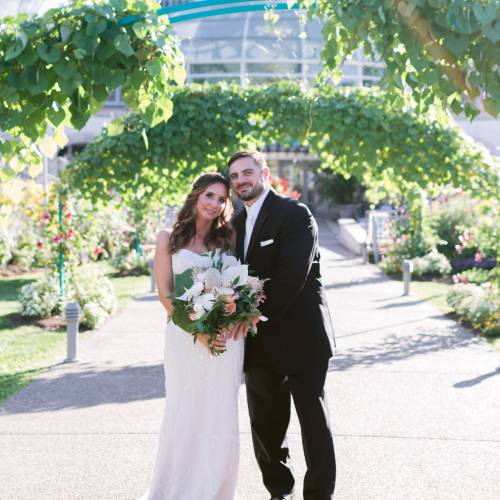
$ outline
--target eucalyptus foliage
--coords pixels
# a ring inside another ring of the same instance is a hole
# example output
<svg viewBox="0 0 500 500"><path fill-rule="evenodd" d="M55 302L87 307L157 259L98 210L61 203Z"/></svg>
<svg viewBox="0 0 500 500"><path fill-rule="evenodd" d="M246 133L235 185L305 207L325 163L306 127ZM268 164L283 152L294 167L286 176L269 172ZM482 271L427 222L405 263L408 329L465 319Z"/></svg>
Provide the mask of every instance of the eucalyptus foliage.
<svg viewBox="0 0 500 500"><path fill-rule="evenodd" d="M496 0L316 0L317 8L310 11L326 21L323 31L325 43L322 52L322 58L330 70L336 70L346 57L361 45L366 53L374 57L380 56L388 67L382 82L396 96L404 89L410 89L414 99L424 110L430 103L440 103L459 113L463 110L469 118L475 117L481 107L495 118L500 112L500 2ZM302 0L306 6L312 3L307 0Z"/></svg>
<svg viewBox="0 0 500 500"><path fill-rule="evenodd" d="M154 200L173 203L187 191L194 177L207 170L214 169L224 171L228 157L237 149L250 146L260 147L278 141L286 146L298 141L319 156L322 168L330 168L346 176L354 175L366 185L380 184L401 193L419 186L427 188L447 184L458 186L486 197L498 193L498 166L483 147L465 139L458 127L441 123L390 100L381 91L358 88L335 88L330 85L306 90L293 82L282 82L274 85L241 87L222 83L209 86L192 86L176 89L173 95L174 113L168 122L146 130L138 116L132 115L125 118L119 130L112 128L104 129L65 170L64 175L71 188L78 189L95 198L112 198L117 193L138 203L148 203Z"/></svg>
<svg viewBox="0 0 500 500"><path fill-rule="evenodd" d="M90 5L82 0L78 0L69 7L49 10L42 16L22 16L0 19L0 128L10 135L10 140L0 141L0 151L4 164L0 171L0 180L5 180L23 169L25 161L31 165L30 172L34 176L40 172L42 153L51 158L67 141L64 131L64 124L80 130L102 106L111 92L121 86L123 99L129 107L139 113L142 120L150 127L168 119L172 112L171 91L172 83L183 84L185 77L182 55L166 18L156 16L159 5L151 0L112 0ZM118 21L129 14L138 14L142 20L122 27ZM54 130L46 136L49 127Z"/></svg>

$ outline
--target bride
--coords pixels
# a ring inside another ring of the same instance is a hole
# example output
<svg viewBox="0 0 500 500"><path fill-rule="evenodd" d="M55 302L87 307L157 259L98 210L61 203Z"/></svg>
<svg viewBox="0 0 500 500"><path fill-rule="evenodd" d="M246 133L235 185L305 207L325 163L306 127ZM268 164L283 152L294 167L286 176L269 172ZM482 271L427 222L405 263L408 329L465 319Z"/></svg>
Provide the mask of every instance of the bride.
<svg viewBox="0 0 500 500"><path fill-rule="evenodd" d="M151 500L231 500L235 498L239 460L238 391L242 377L244 344L243 338L226 340L222 335L211 346L223 354L217 356L211 355L207 337L199 337L195 344L193 337L170 321L166 327L164 364L166 396L165 409L152 479L148 492L141 498ZM229 224L229 219L232 208L229 196L230 185L224 177L217 173L208 173L198 178L187 196L171 233L163 231L158 234L154 262L159 298L170 317L173 309L169 296L173 290L174 274L179 274L191 267L203 264L208 257L203 254L215 248L227 253L234 250L235 236Z"/></svg>

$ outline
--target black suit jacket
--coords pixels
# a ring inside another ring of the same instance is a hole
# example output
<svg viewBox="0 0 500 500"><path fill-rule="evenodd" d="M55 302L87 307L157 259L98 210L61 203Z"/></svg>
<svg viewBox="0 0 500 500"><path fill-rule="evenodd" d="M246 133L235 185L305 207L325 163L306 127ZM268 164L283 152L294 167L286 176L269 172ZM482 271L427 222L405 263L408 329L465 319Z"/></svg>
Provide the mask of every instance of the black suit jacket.
<svg viewBox="0 0 500 500"><path fill-rule="evenodd" d="M265 284L266 301L261 306L262 313L269 318L267 322L258 322L258 333L256 337L247 336L245 354L245 368L252 364L268 364L282 374L298 373L317 363L328 359L333 355L334 337L327 301L321 281L317 224L309 210L305 205L270 191L262 206L254 226L245 261L249 266L249 270L262 279L268 279ZM236 256L243 262L243 245L245 233L246 210L242 210L232 221L237 233Z"/></svg>

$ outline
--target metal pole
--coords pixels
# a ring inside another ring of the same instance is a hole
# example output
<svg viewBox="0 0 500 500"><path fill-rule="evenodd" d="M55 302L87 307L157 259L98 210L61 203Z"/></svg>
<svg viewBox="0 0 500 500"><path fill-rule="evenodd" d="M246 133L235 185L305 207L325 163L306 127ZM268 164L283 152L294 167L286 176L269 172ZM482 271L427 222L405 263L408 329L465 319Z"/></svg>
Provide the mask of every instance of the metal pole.
<svg viewBox="0 0 500 500"><path fill-rule="evenodd" d="M65 317L67 324L67 358L63 361L66 363L74 362L78 361L78 332L81 309L78 303L68 303L65 308Z"/></svg>
<svg viewBox="0 0 500 500"><path fill-rule="evenodd" d="M409 260L405 259L403 262L403 273L404 291L403 295L409 295L410 289L411 274L413 270L413 263Z"/></svg>
<svg viewBox="0 0 500 500"><path fill-rule="evenodd" d="M63 259L62 244L62 240L58 246L58 265L59 279L60 297L61 303L63 300ZM60 235L63 231L62 218L63 220L62 211L62 204L61 195L59 195L58 204L59 228Z"/></svg>

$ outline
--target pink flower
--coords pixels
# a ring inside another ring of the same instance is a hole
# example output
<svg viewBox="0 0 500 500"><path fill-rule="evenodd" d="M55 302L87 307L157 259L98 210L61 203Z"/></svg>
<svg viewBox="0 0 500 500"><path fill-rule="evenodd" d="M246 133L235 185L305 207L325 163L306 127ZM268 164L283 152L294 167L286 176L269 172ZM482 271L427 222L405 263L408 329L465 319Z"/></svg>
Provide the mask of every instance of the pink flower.
<svg viewBox="0 0 500 500"><path fill-rule="evenodd" d="M93 250L93 254L96 258L101 252L101 250L99 246L96 246Z"/></svg>
<svg viewBox="0 0 500 500"><path fill-rule="evenodd" d="M401 238L403 242L406 242L409 238L410 237L406 234L403 234Z"/></svg>
<svg viewBox="0 0 500 500"><path fill-rule="evenodd" d="M192 321L196 321L198 318L196 313L195 312L191 312L189 315L189 319Z"/></svg>
<svg viewBox="0 0 500 500"><path fill-rule="evenodd" d="M468 231L464 231L464 233L460 236L459 237L460 242L464 244L465 244L468 242L473 240L473 235Z"/></svg>
<svg viewBox="0 0 500 500"><path fill-rule="evenodd" d="M463 253L464 249L465 248L461 245L456 245L455 248L456 252L459 254Z"/></svg>
<svg viewBox="0 0 500 500"><path fill-rule="evenodd" d="M40 215L41 221L41 223L44 225L48 224L48 223L50 219L50 214L47 212L42 212L41 217Z"/></svg>
<svg viewBox="0 0 500 500"><path fill-rule="evenodd" d="M68 212L65 214L66 220L69 223L70 222L72 218L72 213L70 212Z"/></svg>
<svg viewBox="0 0 500 500"><path fill-rule="evenodd" d="M227 315L233 315L236 310L237 305L233 302L229 302L231 303L226 303L224 306L226 316Z"/></svg>
<svg viewBox="0 0 500 500"><path fill-rule="evenodd" d="M63 235L59 233L53 237L53 242L56 244L58 244L62 242L63 240Z"/></svg>
<svg viewBox="0 0 500 500"><path fill-rule="evenodd" d="M69 229L66 234L66 239L71 240L74 235L74 231L71 229Z"/></svg>
<svg viewBox="0 0 500 500"><path fill-rule="evenodd" d="M43 243L39 241L37 243L37 248L43 248Z"/></svg>
<svg viewBox="0 0 500 500"><path fill-rule="evenodd" d="M477 251L474 256L474 261L477 262L481 262L483 259L483 257L480 251Z"/></svg>

